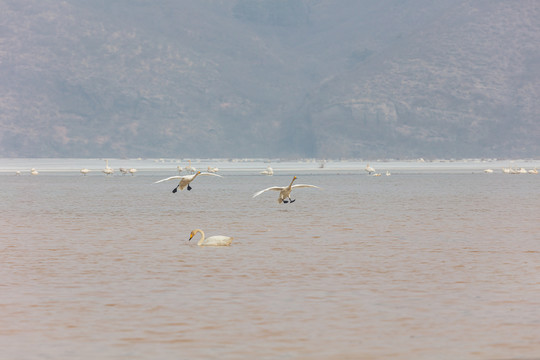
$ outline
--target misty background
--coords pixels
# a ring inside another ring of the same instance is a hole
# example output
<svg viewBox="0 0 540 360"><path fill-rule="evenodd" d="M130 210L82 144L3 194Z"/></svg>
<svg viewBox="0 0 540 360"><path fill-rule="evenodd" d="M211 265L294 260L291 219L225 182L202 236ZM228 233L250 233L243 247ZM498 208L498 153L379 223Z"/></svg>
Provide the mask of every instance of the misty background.
<svg viewBox="0 0 540 360"><path fill-rule="evenodd" d="M540 155L540 5L539 1L383 0L154 0L0 0L0 157L245 157L396 158L536 157Z"/></svg>

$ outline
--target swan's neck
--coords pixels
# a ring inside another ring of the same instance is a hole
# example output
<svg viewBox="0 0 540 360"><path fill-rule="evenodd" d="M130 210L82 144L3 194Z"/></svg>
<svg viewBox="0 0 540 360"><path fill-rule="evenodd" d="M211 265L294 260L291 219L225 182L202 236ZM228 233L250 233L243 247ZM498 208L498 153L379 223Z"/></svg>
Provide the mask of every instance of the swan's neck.
<svg viewBox="0 0 540 360"><path fill-rule="evenodd" d="M297 178L293 178L289 186L287 187L291 188L293 184L293 183L296 179Z"/></svg>
<svg viewBox="0 0 540 360"><path fill-rule="evenodd" d="M203 231L202 230L198 230L195 232L199 232L201 234L201 238L198 242L197 245L201 245L203 243L205 239L205 235Z"/></svg>

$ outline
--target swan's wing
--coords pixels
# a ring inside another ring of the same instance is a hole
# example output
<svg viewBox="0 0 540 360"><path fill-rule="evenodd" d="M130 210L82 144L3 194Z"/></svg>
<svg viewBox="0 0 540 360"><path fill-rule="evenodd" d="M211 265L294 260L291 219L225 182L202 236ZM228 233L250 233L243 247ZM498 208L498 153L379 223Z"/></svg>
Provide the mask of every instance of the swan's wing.
<svg viewBox="0 0 540 360"><path fill-rule="evenodd" d="M304 184L295 184L297 185L293 185L292 188L306 188L304 187L319 188L320 190L320 187L314 185Z"/></svg>
<svg viewBox="0 0 540 360"><path fill-rule="evenodd" d="M271 190L278 191L282 191L283 189L283 187L269 187L269 188L262 190L254 194L253 197L255 197L267 191Z"/></svg>
<svg viewBox="0 0 540 360"><path fill-rule="evenodd" d="M202 172L198 175L213 176L221 177L223 176L214 173Z"/></svg>
<svg viewBox="0 0 540 360"><path fill-rule="evenodd" d="M167 178L156 181L155 183L159 183L165 181L177 179L181 179L185 177L183 176L174 176Z"/></svg>

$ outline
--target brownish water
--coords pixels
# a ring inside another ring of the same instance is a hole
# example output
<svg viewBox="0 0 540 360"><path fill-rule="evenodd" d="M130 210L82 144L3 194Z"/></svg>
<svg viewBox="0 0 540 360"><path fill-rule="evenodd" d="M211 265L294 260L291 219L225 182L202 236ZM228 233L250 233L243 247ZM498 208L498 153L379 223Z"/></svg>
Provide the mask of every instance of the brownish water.
<svg viewBox="0 0 540 360"><path fill-rule="evenodd" d="M133 177L81 176L59 172L32 177L1 174L0 257L0 359L523 359L540 358L540 181L539 176L471 173L395 173L389 177L369 177L362 173L283 173L273 177L227 172L222 179L206 177L195 181L191 192L170 193L176 183L152 183L171 174L144 173ZM324 189L300 189L293 191L294 204L278 204L274 192L251 198L252 193L272 185L287 185L294 174L298 183L316 184ZM204 229L207 235L227 235L235 237L232 247L202 248L186 240L194 228Z"/></svg>

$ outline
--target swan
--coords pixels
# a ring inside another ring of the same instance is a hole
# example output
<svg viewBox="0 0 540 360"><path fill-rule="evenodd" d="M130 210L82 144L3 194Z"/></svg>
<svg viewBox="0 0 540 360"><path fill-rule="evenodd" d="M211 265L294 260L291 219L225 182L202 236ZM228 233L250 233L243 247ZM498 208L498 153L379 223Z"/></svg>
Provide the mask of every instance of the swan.
<svg viewBox="0 0 540 360"><path fill-rule="evenodd" d="M32 176L33 175L38 175L38 171L34 168L32 168L30 172Z"/></svg>
<svg viewBox="0 0 540 360"><path fill-rule="evenodd" d="M119 168L119 169L123 176L124 175L128 173L128 170L124 168Z"/></svg>
<svg viewBox="0 0 540 360"><path fill-rule="evenodd" d="M315 188L319 188L318 186L305 184L299 184L293 185L293 183L298 177L294 176L291 182L288 186L284 187L270 187L266 189L260 191L254 194L253 198L267 191L271 190L275 191L279 191L278 203L292 203L296 200L290 198L290 194L292 189L296 188L311 187Z"/></svg>
<svg viewBox="0 0 540 360"><path fill-rule="evenodd" d="M536 167L535 168L528 171L529 174L538 174L538 171Z"/></svg>
<svg viewBox="0 0 540 360"><path fill-rule="evenodd" d="M260 172L260 174L272 176L273 175L273 171L272 167L268 166L266 170Z"/></svg>
<svg viewBox="0 0 540 360"><path fill-rule="evenodd" d="M110 175L114 173L114 170L108 166L108 160L105 160L106 164L106 168L101 171L107 175Z"/></svg>
<svg viewBox="0 0 540 360"><path fill-rule="evenodd" d="M486 169L485 168L484 173L493 173L493 170L491 169Z"/></svg>
<svg viewBox="0 0 540 360"><path fill-rule="evenodd" d="M137 172L137 169L133 168L130 168L128 171L132 176Z"/></svg>
<svg viewBox="0 0 540 360"><path fill-rule="evenodd" d="M201 238L196 245L201 246L229 246L234 238L233 237L223 236L222 235L212 236L208 238L205 238L205 236L204 232L200 229L196 229L191 232L189 239L189 242L197 233L201 233Z"/></svg>
<svg viewBox="0 0 540 360"><path fill-rule="evenodd" d="M196 173L192 175L178 176L174 176L156 181L155 183L159 183L165 181L171 180L180 179L179 183L177 187L173 189L172 193L176 193L178 189L182 190L187 187L188 192L192 189L190 185L190 184L198 175L222 177L221 175L210 173L203 173L199 171L196 172Z"/></svg>
<svg viewBox="0 0 540 360"><path fill-rule="evenodd" d="M192 168L191 161L192 160L188 160L189 164L189 165L185 167L185 170L191 173L192 173L192 174L197 172L197 169L193 167Z"/></svg>
<svg viewBox="0 0 540 360"><path fill-rule="evenodd" d="M370 174L375 172L375 169L369 165L369 162L366 166L365 171L369 172L367 173Z"/></svg>
<svg viewBox="0 0 540 360"><path fill-rule="evenodd" d="M216 167L214 167L208 166L207 169L208 172L211 173L215 173L219 171L220 170Z"/></svg>
<svg viewBox="0 0 540 360"><path fill-rule="evenodd" d="M86 175L87 175L88 172L90 172L90 170L86 168L84 168L80 170L81 174Z"/></svg>
<svg viewBox="0 0 540 360"><path fill-rule="evenodd" d="M184 170L181 166L177 166L177 170L179 174L180 173Z"/></svg>

